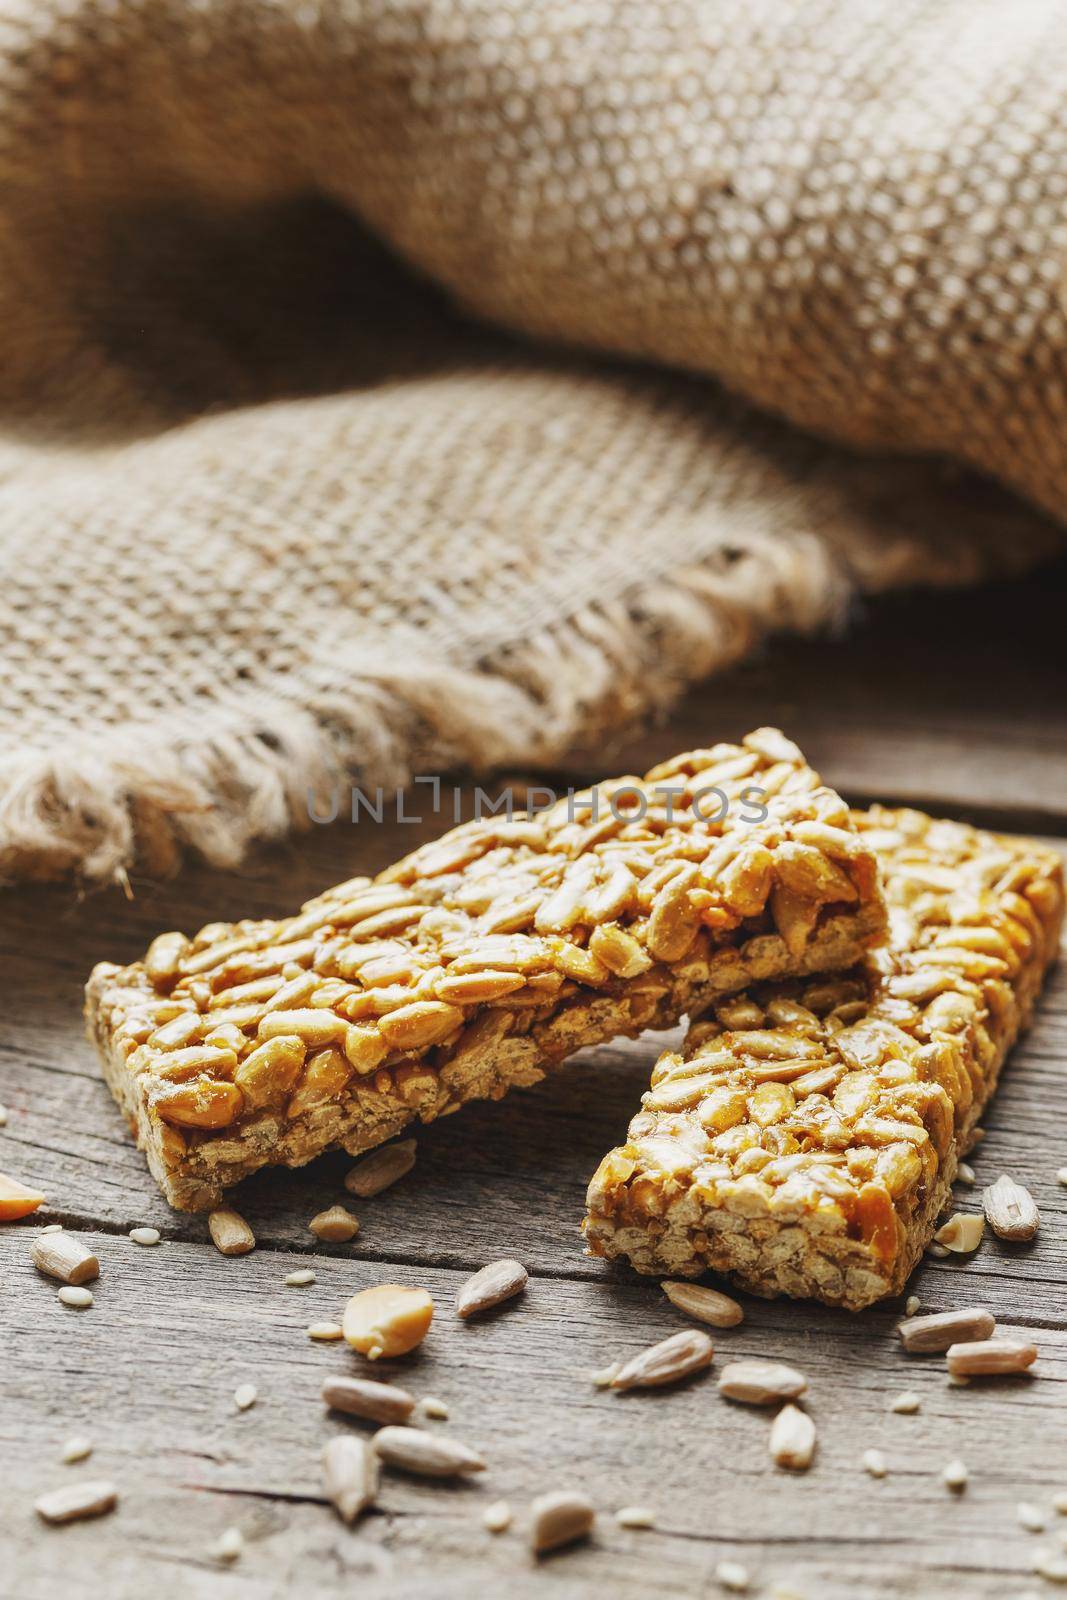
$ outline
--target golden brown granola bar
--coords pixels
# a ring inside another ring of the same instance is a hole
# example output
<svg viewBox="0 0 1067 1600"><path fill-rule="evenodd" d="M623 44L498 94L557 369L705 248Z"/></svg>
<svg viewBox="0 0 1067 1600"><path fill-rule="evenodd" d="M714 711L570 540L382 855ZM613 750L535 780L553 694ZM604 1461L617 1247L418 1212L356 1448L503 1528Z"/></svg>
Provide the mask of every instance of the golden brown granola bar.
<svg viewBox="0 0 1067 1600"><path fill-rule="evenodd" d="M389 1138L417 1116L425 1121L542 1078L548 1067L586 1045L674 1022L685 1012L762 978L842 968L883 935L885 916L874 855L854 834L846 807L779 732L761 729L743 741L677 757L641 779L616 780L536 816L468 822L371 880L361 879L330 889L288 920L209 925L193 939L164 933L134 966L99 965L88 985L87 1016L110 1084L172 1205L195 1210L217 1205L222 1190L267 1163L301 1164L331 1146L357 1152Z"/></svg>
<svg viewBox="0 0 1067 1600"><path fill-rule="evenodd" d="M1027 1022L1045 972L1056 955L1063 913L1063 868L1059 855L1028 840L1000 837L910 811L875 810L854 815L861 839L880 856L890 914L890 943L843 976L760 986L715 1005L714 1018L692 1024L683 1051L662 1056L624 1146L608 1154L590 1183L585 1233L592 1254L629 1259L640 1272L689 1277L714 1268L757 1293L813 1297L854 1309L899 1292L931 1237L956 1172L1009 1048Z"/></svg>

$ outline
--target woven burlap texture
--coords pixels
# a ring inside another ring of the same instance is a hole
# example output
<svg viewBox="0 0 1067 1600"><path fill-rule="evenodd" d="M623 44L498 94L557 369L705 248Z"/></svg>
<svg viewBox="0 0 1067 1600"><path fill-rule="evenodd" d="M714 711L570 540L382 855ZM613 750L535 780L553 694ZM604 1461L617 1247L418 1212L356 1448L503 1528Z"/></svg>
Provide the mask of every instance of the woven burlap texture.
<svg viewBox="0 0 1067 1600"><path fill-rule="evenodd" d="M544 763L674 696L684 684L738 658L770 629L814 629L840 616L851 595L900 583L968 581L1033 560L1053 545L1066 487L1063 282L1067 248L1067 15L1055 0L568 0L4 0L0 7L0 874L114 876L136 860L161 871L190 845L221 865L307 818L308 797L343 779L395 785L417 771ZM967 481L954 468L976 466L1031 502Z"/></svg>

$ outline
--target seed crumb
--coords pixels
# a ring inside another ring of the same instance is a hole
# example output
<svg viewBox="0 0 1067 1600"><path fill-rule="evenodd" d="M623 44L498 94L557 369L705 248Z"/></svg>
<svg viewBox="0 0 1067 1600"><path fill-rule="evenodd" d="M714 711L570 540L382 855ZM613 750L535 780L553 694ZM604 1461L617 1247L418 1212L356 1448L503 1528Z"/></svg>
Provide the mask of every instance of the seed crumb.
<svg viewBox="0 0 1067 1600"><path fill-rule="evenodd" d="M985 1216L973 1213L955 1212L935 1233L935 1242L958 1254L969 1254L976 1250L982 1241L985 1225Z"/></svg>
<svg viewBox="0 0 1067 1600"><path fill-rule="evenodd" d="M935 1259L944 1259L950 1254L949 1250L942 1244L935 1241L928 1244L926 1253L931 1257Z"/></svg>
<svg viewBox="0 0 1067 1600"><path fill-rule="evenodd" d="M1067 1516L1067 1491L1056 1492L1052 1499L1052 1505L1057 1514Z"/></svg>
<svg viewBox="0 0 1067 1600"><path fill-rule="evenodd" d="M636 1505L623 1507L615 1512L615 1519L620 1527L635 1529L649 1529L654 1527L656 1522L656 1513L650 1508Z"/></svg>
<svg viewBox="0 0 1067 1600"><path fill-rule="evenodd" d="M942 1471L942 1480L946 1487L953 1491L960 1492L966 1487L969 1475L966 1465L960 1460L956 1459L946 1464Z"/></svg>
<svg viewBox="0 0 1067 1600"><path fill-rule="evenodd" d="M233 1397L236 1407L242 1411L249 1409L257 1402L258 1392L254 1384L248 1383L240 1384L235 1390Z"/></svg>
<svg viewBox="0 0 1067 1600"><path fill-rule="evenodd" d="M750 1581L750 1575L747 1569L742 1564L731 1561L720 1561L716 1567L715 1576L721 1587L733 1593L743 1593L747 1591Z"/></svg>
<svg viewBox="0 0 1067 1600"><path fill-rule="evenodd" d="M153 1227L142 1227L138 1226L130 1230L129 1237L133 1242L141 1246L148 1247L156 1246L161 1242L161 1235L159 1230Z"/></svg>
<svg viewBox="0 0 1067 1600"><path fill-rule="evenodd" d="M957 1180L965 1185L972 1186L976 1183L976 1176L973 1168L969 1163L961 1161L958 1166L957 1171Z"/></svg>
<svg viewBox="0 0 1067 1600"><path fill-rule="evenodd" d="M420 1401L420 1408L424 1417L436 1420L447 1420L450 1415L449 1406L442 1400L433 1396L427 1396Z"/></svg>
<svg viewBox="0 0 1067 1600"><path fill-rule="evenodd" d="M502 1500L491 1503L483 1513L483 1524L487 1531L496 1534L506 1531L512 1520L512 1511L508 1502Z"/></svg>
<svg viewBox="0 0 1067 1600"><path fill-rule="evenodd" d="M597 1388L609 1388L624 1364L619 1360L591 1374L591 1381Z"/></svg>
<svg viewBox="0 0 1067 1600"><path fill-rule="evenodd" d="M64 1443L61 1455L61 1461L65 1464L76 1464L86 1459L92 1454L93 1444L88 1438L81 1436L73 1436Z"/></svg>
<svg viewBox="0 0 1067 1600"><path fill-rule="evenodd" d="M892 1412L900 1414L913 1414L919 1411L921 1404L920 1397L912 1391L902 1391L891 1400L889 1408Z"/></svg>
<svg viewBox="0 0 1067 1600"><path fill-rule="evenodd" d="M6 1126L8 1119L8 1113L7 1108L0 1104L0 1127Z"/></svg>
<svg viewBox="0 0 1067 1600"><path fill-rule="evenodd" d="M1028 1502L1018 1502L1016 1509L1016 1516L1021 1527L1030 1532L1037 1533L1045 1531L1047 1524L1047 1518L1038 1506Z"/></svg>
<svg viewBox="0 0 1067 1600"><path fill-rule="evenodd" d="M921 1310L921 1301L919 1295L912 1295L907 1298L905 1305L905 1313L907 1317L913 1317Z"/></svg>
<svg viewBox="0 0 1067 1600"><path fill-rule="evenodd" d="M334 1322L323 1321L314 1323L308 1326L306 1332L309 1339L326 1342L340 1340L343 1336L343 1329L341 1325Z"/></svg>
<svg viewBox="0 0 1067 1600"><path fill-rule="evenodd" d="M94 1303L93 1293L85 1287L67 1285L59 1289L57 1297L60 1302L66 1306L78 1309L86 1309L91 1307Z"/></svg>
<svg viewBox="0 0 1067 1600"><path fill-rule="evenodd" d="M311 1269L298 1269L288 1274L285 1279L286 1286L297 1287L310 1286L316 1282L316 1275Z"/></svg>
<svg viewBox="0 0 1067 1600"><path fill-rule="evenodd" d="M53 1223L44 1226L39 1231L39 1236L55 1234L63 1231L63 1224L59 1223Z"/></svg>
<svg viewBox="0 0 1067 1600"><path fill-rule="evenodd" d="M871 1476L877 1478L884 1478L887 1474L888 1468L883 1454L879 1450L871 1448L865 1451L862 1458L862 1464L865 1471Z"/></svg>
<svg viewBox="0 0 1067 1600"><path fill-rule="evenodd" d="M965 1387L970 1385L971 1380L969 1376L965 1374L950 1372L947 1380L949 1385L955 1387Z"/></svg>
<svg viewBox="0 0 1067 1600"><path fill-rule="evenodd" d="M243 1552L244 1546L244 1540L239 1528L231 1526L225 1529L216 1542L213 1548L213 1554L217 1560L228 1563L232 1563L239 1559Z"/></svg>
<svg viewBox="0 0 1067 1600"><path fill-rule="evenodd" d="M1067 1556L1048 1549L1039 1552L1034 1561L1034 1571L1040 1576L1051 1582L1059 1584L1067 1584Z"/></svg>
<svg viewBox="0 0 1067 1600"><path fill-rule="evenodd" d="M1067 1187L1067 1166L1059 1168L1056 1174L1057 1182L1062 1186Z"/></svg>

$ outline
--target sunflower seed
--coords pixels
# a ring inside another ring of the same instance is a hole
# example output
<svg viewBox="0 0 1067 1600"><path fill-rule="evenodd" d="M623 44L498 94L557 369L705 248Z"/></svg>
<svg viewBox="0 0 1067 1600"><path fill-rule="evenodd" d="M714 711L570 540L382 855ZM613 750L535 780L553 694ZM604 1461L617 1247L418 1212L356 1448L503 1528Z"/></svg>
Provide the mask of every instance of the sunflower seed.
<svg viewBox="0 0 1067 1600"><path fill-rule="evenodd" d="M628 1390L634 1387L655 1387L672 1383L708 1366L713 1358L713 1347L709 1336L697 1330L685 1330L650 1347L624 1363L610 1383L614 1390Z"/></svg>
<svg viewBox="0 0 1067 1600"><path fill-rule="evenodd" d="M343 1338L343 1327L335 1322L321 1321L312 1324L307 1327L306 1331L309 1338L316 1341L327 1342L336 1341Z"/></svg>
<svg viewBox="0 0 1067 1600"><path fill-rule="evenodd" d="M1005 1338L997 1338L973 1342L954 1344L948 1348L946 1359L949 1371L954 1376L973 1376L1002 1374L1025 1371L1037 1358L1037 1347L1031 1343Z"/></svg>
<svg viewBox="0 0 1067 1600"><path fill-rule="evenodd" d="M445 1402L436 1397L426 1396L420 1401L419 1408L424 1417L435 1420L448 1420L450 1413L449 1408Z"/></svg>
<svg viewBox="0 0 1067 1600"><path fill-rule="evenodd" d="M255 1404L258 1397L258 1392L255 1386L249 1382L240 1385L235 1389L233 1397L236 1407L242 1411L247 1410Z"/></svg>
<svg viewBox="0 0 1067 1600"><path fill-rule="evenodd" d="M325 1404L337 1410L381 1423L403 1423L412 1415L416 1402L411 1395L399 1387L366 1379L342 1376L328 1379L322 1385L321 1396Z"/></svg>
<svg viewBox="0 0 1067 1600"><path fill-rule="evenodd" d="M786 1364L768 1360L748 1359L730 1363L723 1369L718 1385L720 1392L728 1398L755 1405L771 1404L781 1400L795 1400L807 1390L807 1380L804 1375Z"/></svg>
<svg viewBox="0 0 1067 1600"><path fill-rule="evenodd" d="M465 1476L485 1470L486 1464L482 1456L469 1447L440 1433L434 1434L410 1427L385 1426L373 1438L374 1447L383 1461L390 1465L422 1476L441 1477Z"/></svg>
<svg viewBox="0 0 1067 1600"><path fill-rule="evenodd" d="M946 1464L942 1471L942 1479L946 1487L953 1491L960 1492L966 1487L969 1475L966 1465L961 1461L957 1459Z"/></svg>
<svg viewBox="0 0 1067 1600"><path fill-rule="evenodd" d="M730 1297L711 1288L683 1281L665 1280L660 1286L672 1304L682 1312L714 1327L726 1328L738 1325L743 1321L744 1313L742 1307Z"/></svg>
<svg viewBox="0 0 1067 1600"><path fill-rule="evenodd" d="M588 1498L582 1494L568 1491L555 1491L541 1496L532 1503L531 1544L535 1554L543 1555L588 1536L592 1529L595 1518L595 1510Z"/></svg>
<svg viewBox="0 0 1067 1600"><path fill-rule="evenodd" d="M343 1206L336 1205L315 1215L308 1224L309 1229L320 1241L333 1243L346 1242L352 1239L359 1230L359 1220Z"/></svg>
<svg viewBox="0 0 1067 1600"><path fill-rule="evenodd" d="M903 1414L913 1414L919 1411L921 1402L919 1396L911 1391L902 1391L891 1400L889 1408L892 1412Z"/></svg>
<svg viewBox="0 0 1067 1600"><path fill-rule="evenodd" d="M31 1245L31 1258L38 1271L66 1284L80 1285L96 1279L100 1271L98 1258L69 1234L61 1231L48 1236L35 1238Z"/></svg>
<svg viewBox="0 0 1067 1600"><path fill-rule="evenodd" d="M884 1478L887 1474L888 1468L883 1454L876 1449L871 1448L864 1452L862 1458L862 1466L869 1475L875 1478Z"/></svg>
<svg viewBox="0 0 1067 1600"><path fill-rule="evenodd" d="M349 1171L344 1181L347 1190L360 1198L370 1198L382 1192L408 1173L416 1162L416 1140L406 1139L374 1150Z"/></svg>
<svg viewBox="0 0 1067 1600"><path fill-rule="evenodd" d="M242 1216L231 1208L220 1208L211 1212L208 1217L209 1232L216 1249L225 1256L238 1256L250 1252L255 1246L255 1237L251 1228Z"/></svg>
<svg viewBox="0 0 1067 1600"><path fill-rule="evenodd" d="M968 1163L962 1161L958 1164L957 1171L957 1180L962 1183L968 1186L973 1186L976 1181L976 1176L974 1170Z"/></svg>
<svg viewBox="0 0 1067 1600"><path fill-rule="evenodd" d="M285 1276L285 1285L291 1287L303 1287L313 1285L316 1281L316 1274L310 1269L298 1269Z"/></svg>
<svg viewBox="0 0 1067 1600"><path fill-rule="evenodd" d="M1047 1526L1047 1519L1044 1513L1036 1506L1027 1502L1019 1502L1016 1507L1016 1514L1019 1524L1027 1531L1035 1533L1043 1532Z"/></svg>
<svg viewBox="0 0 1067 1600"><path fill-rule="evenodd" d="M986 1218L992 1230L999 1238L1016 1242L1032 1240L1037 1232L1040 1220L1038 1209L1029 1191L1005 1174L983 1191L983 1202Z"/></svg>
<svg viewBox="0 0 1067 1600"><path fill-rule="evenodd" d="M905 1305L905 1311L906 1317L911 1318L915 1316L920 1310L921 1306L921 1301L918 1295L912 1295L907 1298Z"/></svg>
<svg viewBox="0 0 1067 1600"><path fill-rule="evenodd" d="M505 1258L484 1266L463 1284L456 1298L456 1311L458 1316L465 1320L480 1314L523 1292L528 1282L528 1272L517 1260Z"/></svg>
<svg viewBox="0 0 1067 1600"><path fill-rule="evenodd" d="M93 1446L89 1439L82 1436L73 1436L65 1442L61 1455L61 1459L64 1464L74 1464L87 1459L92 1452Z"/></svg>
<svg viewBox="0 0 1067 1600"><path fill-rule="evenodd" d="M159 1230L153 1227L135 1227L129 1231L129 1239L139 1245L145 1247L157 1246L161 1241L161 1235Z"/></svg>
<svg viewBox="0 0 1067 1600"><path fill-rule="evenodd" d="M939 1353L958 1343L969 1340L986 1340L994 1333L995 1324L993 1316L986 1309L973 1307L949 1312L935 1313L907 1319L898 1324L897 1331L908 1353Z"/></svg>
<svg viewBox="0 0 1067 1600"><path fill-rule="evenodd" d="M43 1494L34 1503L35 1512L46 1522L56 1524L97 1516L112 1510L117 1503L118 1495L114 1484L103 1480L92 1480L66 1486Z"/></svg>
<svg viewBox="0 0 1067 1600"><path fill-rule="evenodd" d="M786 1404L777 1415L772 1426L769 1442L770 1455L777 1465L794 1470L805 1470L810 1466L814 1452L816 1440L815 1424L809 1415L794 1405Z"/></svg>
<svg viewBox="0 0 1067 1600"><path fill-rule="evenodd" d="M323 1449L322 1462L325 1493L345 1523L351 1525L375 1499L380 1481L380 1462L374 1446L366 1440L351 1434L344 1434L331 1439Z"/></svg>

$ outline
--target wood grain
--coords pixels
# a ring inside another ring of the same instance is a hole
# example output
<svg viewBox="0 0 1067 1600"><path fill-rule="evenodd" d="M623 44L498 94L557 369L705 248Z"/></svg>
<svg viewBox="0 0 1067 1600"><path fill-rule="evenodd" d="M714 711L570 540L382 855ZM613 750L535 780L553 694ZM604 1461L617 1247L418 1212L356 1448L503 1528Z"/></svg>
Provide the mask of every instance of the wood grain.
<svg viewBox="0 0 1067 1600"><path fill-rule="evenodd" d="M197 1600L363 1597L576 1596L716 1595L715 1563L742 1560L759 1594L786 1580L808 1600L878 1600L949 1593L999 1600L1041 1587L1029 1574L1035 1550L1058 1542L1020 1529L1014 1505L1067 1489L1062 1447L1067 1407L1067 1192L1054 1178L1067 1159L1067 975L1054 973L1031 1033L1012 1056L974 1161L980 1185L1007 1171L1034 1190L1042 1228L1030 1249L987 1240L971 1260L926 1261L910 1287L930 1309L981 1303L1040 1346L1035 1377L950 1388L939 1358L905 1358L893 1333L900 1304L853 1316L810 1305L746 1300L746 1322L716 1335L716 1367L734 1353L782 1357L808 1372L820 1446L808 1475L776 1471L766 1452L770 1418L720 1400L711 1374L675 1391L617 1397L592 1388L589 1372L685 1324L653 1282L584 1257L577 1231L586 1181L601 1154L622 1136L663 1040L652 1037L583 1055L536 1089L421 1130L416 1170L390 1193L355 1205L363 1226L353 1244L325 1248L307 1232L307 1219L340 1197L348 1158L331 1155L298 1172L266 1172L242 1187L237 1200L260 1240L253 1256L224 1261L207 1242L205 1220L170 1212L146 1174L80 1032L81 985L96 958L132 959L158 930L224 917L285 912L328 883L381 866L445 824L428 817L423 824L317 828L238 875L192 868L177 881L77 898L61 887L9 894L0 903L0 1099L10 1112L0 1136L0 1170L41 1183L53 1215L84 1233L103 1262L92 1310L66 1311L28 1261L34 1223L0 1229L0 1453L14 1467L0 1515L0 1597L48 1600L67 1587L92 1600L141 1600L156 1587ZM920 603L952 619L933 650L907 629L922 614L905 601L877 607L872 629L847 646L783 644L752 669L692 696L669 725L631 741L628 766L768 720L783 720L831 780L860 798L935 800L953 814L1044 822L1049 833L1067 833L1067 675L1062 661L1045 669L1043 634L1022 624L1053 609L1036 586ZM484 1480L452 1489L388 1475L378 1510L347 1531L322 1501L317 1458L331 1432L360 1425L326 1415L317 1397L324 1374L365 1369L348 1349L309 1343L305 1324L336 1315L348 1294L382 1278L426 1284L440 1308L424 1350L392 1370L417 1393L444 1397L453 1414L442 1426L482 1448L491 1466ZM558 1485L583 1486L600 1509L594 1542L535 1566L524 1545L524 1513L533 1495ZM503 1253L521 1258L533 1274L526 1296L479 1324L460 1324L451 1307L464 1273ZM112 1476L123 1495L118 1512L96 1523L46 1530L31 1512L35 1494L77 1477ZM481 1529L482 1507L502 1495L516 1506L517 1530L495 1539ZM214 1538L233 1522L247 1535L242 1561L226 1570L209 1555ZM624 1503L655 1507L655 1531L621 1531L611 1516ZM94 1457L77 1468L58 1464L63 1440L77 1430L95 1439ZM973 1481L960 1498L942 1488L939 1469L954 1455L967 1461ZM956 672L953 651L978 603L987 624ZM135 1223L154 1223L166 1236L158 1250L139 1249L124 1236ZM923 1397L916 1417L888 1413L889 1397L906 1386ZM873 1481L859 1467L866 1447L885 1452L890 1476ZM245 1379L258 1384L260 1403L238 1416L231 1393ZM312 1289L284 1287L296 1257L319 1274ZM1025 653L1013 661L995 627L1007 616ZM978 1208L978 1191L958 1190L961 1207ZM901 645L886 676L884 645Z"/></svg>

